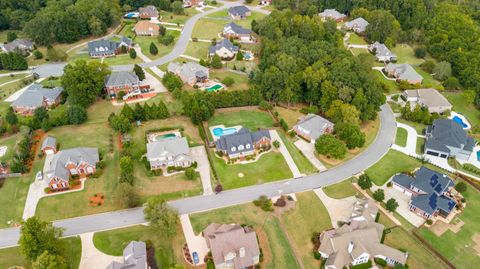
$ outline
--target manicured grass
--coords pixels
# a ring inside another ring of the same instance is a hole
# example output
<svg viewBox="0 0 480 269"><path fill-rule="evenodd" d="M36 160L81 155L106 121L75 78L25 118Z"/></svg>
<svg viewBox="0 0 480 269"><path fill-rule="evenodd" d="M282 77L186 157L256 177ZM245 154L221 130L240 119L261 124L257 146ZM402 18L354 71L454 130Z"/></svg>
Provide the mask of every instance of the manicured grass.
<svg viewBox="0 0 480 269"><path fill-rule="evenodd" d="M273 127L274 121L270 115L266 112L261 111L257 109L244 109L240 108L238 109L228 109L217 111L213 117L209 120L208 124L209 126L220 125L225 125L226 127L238 125L248 128L252 131L256 130L260 128L268 128Z"/></svg>
<svg viewBox="0 0 480 269"><path fill-rule="evenodd" d="M361 54L369 54L368 50L363 48L350 48L350 50L354 56L357 56Z"/></svg>
<svg viewBox="0 0 480 269"><path fill-rule="evenodd" d="M210 40L214 38L218 40L220 39L219 34L220 33L222 32L225 25L228 24L228 21L215 19L201 18L195 25L192 34L192 38L205 39L206 39Z"/></svg>
<svg viewBox="0 0 480 269"><path fill-rule="evenodd" d="M208 49L210 45L211 47L211 43L201 42L194 42L190 41L184 54L188 56L194 57L200 59L207 59L208 55ZM187 61L191 61L193 60L189 60Z"/></svg>
<svg viewBox="0 0 480 269"><path fill-rule="evenodd" d="M282 230L278 219L273 214L265 212L250 203L248 204L235 206L207 212L193 214L190 216L192 225L195 233L199 233L211 223L223 223L227 224L232 223L252 225L258 235L260 246L263 251L265 259L263 265L266 269L283 268L300 268L296 261L295 256L285 234Z"/></svg>
<svg viewBox="0 0 480 269"><path fill-rule="evenodd" d="M318 172L318 171L315 167L303 154L300 150L296 147L291 139L285 136L286 135L282 132L280 131L278 132L282 140L290 154L300 172L306 174L312 174Z"/></svg>
<svg viewBox="0 0 480 269"><path fill-rule="evenodd" d="M6 76L0 77L0 85L10 82L14 80L20 79L25 77L30 75L28 74L19 74L11 76ZM6 87L6 86L7 85L3 86Z"/></svg>
<svg viewBox="0 0 480 269"><path fill-rule="evenodd" d="M396 118L397 121L401 123L403 123L412 127L417 131L417 134L422 135L424 132L427 126L427 125L424 124L411 121L408 121L404 119L400 118Z"/></svg>
<svg viewBox="0 0 480 269"><path fill-rule="evenodd" d="M314 259L312 251L313 246L310 239L314 232L320 232L332 228L330 217L325 207L313 191L301 193L296 194L297 202L293 210L285 213L280 217L285 230L293 241L294 247L301 256L302 263L306 269L314 269L319 268L319 261Z"/></svg>
<svg viewBox="0 0 480 269"><path fill-rule="evenodd" d="M122 55L117 55L114 57L105 58L103 62L106 64L110 66L113 65L119 65L136 64L144 62L138 56L134 59L130 58L129 54L120 54Z"/></svg>
<svg viewBox="0 0 480 269"><path fill-rule="evenodd" d="M0 138L0 146L7 146L7 150L4 156L0 157L0 161L10 161L14 155L15 149L16 144L22 139L22 135L19 133L12 135L6 137Z"/></svg>
<svg viewBox="0 0 480 269"><path fill-rule="evenodd" d="M186 265L182 256L182 246L185 243L181 227L177 227L177 234L172 238L168 238L153 227L139 225L137 226L96 233L94 234L93 241L96 248L109 255L119 256L123 255L123 250L132 240L143 241L152 241L154 248L156 261L160 268L167 268L173 264Z"/></svg>
<svg viewBox="0 0 480 269"><path fill-rule="evenodd" d="M349 37L348 41L350 44L361 45L367 45L367 42L360 36L355 33L350 33L350 37Z"/></svg>
<svg viewBox="0 0 480 269"><path fill-rule="evenodd" d="M351 180L344 180L342 182L327 186L323 188L323 191L330 197L336 199L342 199L348 197L353 196L357 194L357 190L352 186Z"/></svg>
<svg viewBox="0 0 480 269"><path fill-rule="evenodd" d="M416 152L418 154L422 154L424 153L424 149L425 139L423 138L417 137Z"/></svg>
<svg viewBox="0 0 480 269"><path fill-rule="evenodd" d="M419 65L424 62L424 59L416 58L414 52L414 48L407 44L398 44L393 48L390 50L397 55L397 62L400 63L407 63L413 65Z"/></svg>
<svg viewBox="0 0 480 269"><path fill-rule="evenodd" d="M473 104L469 103L467 103L465 99L462 95L461 92L443 92L443 94L449 101L453 106L453 110L464 115L467 119L472 125L472 129L476 129L475 127L479 125L480 125L480 112Z"/></svg>
<svg viewBox="0 0 480 269"><path fill-rule="evenodd" d="M215 79L221 82L221 81L227 77L230 77L234 79L234 83L226 89L229 90L245 90L249 88L249 79L247 75L240 74L225 70L213 70L211 71L210 72L210 79Z"/></svg>
<svg viewBox="0 0 480 269"><path fill-rule="evenodd" d="M468 186L467 191L463 194L466 199L467 203L466 207L462 213L457 217L465 223L458 233L454 233L450 230L447 230L442 236L438 237L427 228L421 228L419 232L423 238L436 248L439 252L452 262L457 268L476 268L480 262L480 258L475 249L477 243L475 243L472 238L476 234L480 234L480 227L478 224L480 221L480 193L470 186Z"/></svg>
<svg viewBox="0 0 480 269"><path fill-rule="evenodd" d="M222 184L224 189L232 189L279 180L292 178L293 175L281 153L277 152L272 152L262 155L256 162L245 164L228 164L222 159L213 155L215 154L212 149L213 162L213 166ZM238 176L242 173L243 177Z"/></svg>
<svg viewBox="0 0 480 269"><path fill-rule="evenodd" d="M134 41L136 43L140 46L142 53L151 59L156 59L161 57L169 53L173 48L180 34L180 32L176 31L168 31L168 33L173 35L175 36L175 40L170 45L166 46L158 42L157 37L141 36L137 36ZM152 42L157 46L158 50L158 54L154 55L150 53L150 46Z"/></svg>
<svg viewBox="0 0 480 269"><path fill-rule="evenodd" d="M441 84L438 80L434 79L430 74L426 72L418 66L414 66L414 68L424 79L422 83L422 87L425 88L435 88L439 85Z"/></svg>
<svg viewBox="0 0 480 269"><path fill-rule="evenodd" d="M378 186L382 186L390 178L395 174L398 173L411 171L415 168L421 165L420 161L415 159L395 150L390 150L383 158L371 167L365 171L370 177L374 183Z"/></svg>
<svg viewBox="0 0 480 269"><path fill-rule="evenodd" d="M65 238L60 240L63 250L61 254L66 260L68 264L70 269L76 269L79 267L81 255L81 241L79 237L71 237L69 238ZM0 268L10 268L15 266L19 266L27 268L31 268L31 264L21 253L19 247L12 247L10 248L0 249Z"/></svg>
<svg viewBox="0 0 480 269"><path fill-rule="evenodd" d="M299 108L293 109L295 108L290 109L278 106L273 110L279 113L279 117L280 119L284 119L287 124L289 128L291 128L298 123L298 119L303 116L305 115L298 110L300 110Z"/></svg>
<svg viewBox="0 0 480 269"><path fill-rule="evenodd" d="M381 71L375 70L373 72L376 77L377 77L377 80L385 85L387 90L388 90L388 93L394 93L399 92L401 91L396 81L388 80L382 75Z"/></svg>
<svg viewBox="0 0 480 269"><path fill-rule="evenodd" d="M395 145L396 143L398 146L405 147L407 142L408 133L406 129L402 128L397 128L396 137Z"/></svg>
<svg viewBox="0 0 480 269"><path fill-rule="evenodd" d="M192 16L200 12L193 8L188 8L183 10L186 12L182 15L178 15L171 12L163 11L163 10L159 13L162 17L161 21L164 22L174 23L179 24L183 24Z"/></svg>

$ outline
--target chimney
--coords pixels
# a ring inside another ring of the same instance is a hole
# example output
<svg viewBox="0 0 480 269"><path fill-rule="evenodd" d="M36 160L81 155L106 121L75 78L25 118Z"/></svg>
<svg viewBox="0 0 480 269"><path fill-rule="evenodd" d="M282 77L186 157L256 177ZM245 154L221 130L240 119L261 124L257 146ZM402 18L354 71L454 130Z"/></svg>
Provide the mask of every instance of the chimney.
<svg viewBox="0 0 480 269"><path fill-rule="evenodd" d="M245 257L245 248L243 247L242 246L239 250L239 255L241 258Z"/></svg>
<svg viewBox="0 0 480 269"><path fill-rule="evenodd" d="M352 241L350 241L348 247L348 253L351 253L353 249L354 245Z"/></svg>

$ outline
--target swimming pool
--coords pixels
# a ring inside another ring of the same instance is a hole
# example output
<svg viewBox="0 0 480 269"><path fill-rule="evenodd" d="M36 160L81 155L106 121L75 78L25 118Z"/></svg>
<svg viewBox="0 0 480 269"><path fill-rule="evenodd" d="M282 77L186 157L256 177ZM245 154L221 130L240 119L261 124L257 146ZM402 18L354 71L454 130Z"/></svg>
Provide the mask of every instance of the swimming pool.
<svg viewBox="0 0 480 269"><path fill-rule="evenodd" d="M210 87L205 89L205 90L209 92L216 91L217 91L223 88L223 86L219 84L216 84Z"/></svg>
<svg viewBox="0 0 480 269"><path fill-rule="evenodd" d="M245 52L244 54L243 52L243 57L245 60L249 60L253 58L253 56L251 52Z"/></svg>
<svg viewBox="0 0 480 269"><path fill-rule="evenodd" d="M138 13L132 12L128 13L123 17L130 18L136 18L138 15Z"/></svg>
<svg viewBox="0 0 480 269"><path fill-rule="evenodd" d="M462 128L467 128L468 126L467 124L463 122L463 121L460 117L456 116L455 116L451 119L462 126Z"/></svg>
<svg viewBox="0 0 480 269"><path fill-rule="evenodd" d="M155 137L155 141L158 141L163 139L176 137L178 136L174 133L166 133L168 134L159 135Z"/></svg>
<svg viewBox="0 0 480 269"><path fill-rule="evenodd" d="M214 128L212 131L215 136L220 137L224 135L228 135L233 134L237 132L237 128L224 128L216 127L218 128Z"/></svg>

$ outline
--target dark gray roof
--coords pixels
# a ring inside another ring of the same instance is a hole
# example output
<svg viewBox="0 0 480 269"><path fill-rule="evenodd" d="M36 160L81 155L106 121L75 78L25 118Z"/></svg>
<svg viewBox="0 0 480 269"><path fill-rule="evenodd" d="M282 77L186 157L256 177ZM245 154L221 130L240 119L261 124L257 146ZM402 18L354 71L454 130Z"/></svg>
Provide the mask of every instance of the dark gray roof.
<svg viewBox="0 0 480 269"><path fill-rule="evenodd" d="M147 259L147 255L146 244L141 241L131 241L124 250L123 253L124 263L117 262L113 262L106 268L109 269L148 269Z"/></svg>
<svg viewBox="0 0 480 269"><path fill-rule="evenodd" d="M120 45L124 44L129 47L132 45L132 41L131 39L124 36L122 36L121 39Z"/></svg>
<svg viewBox="0 0 480 269"><path fill-rule="evenodd" d="M375 49L375 55L378 57L389 57L396 58L397 56L387 48L385 44L377 42L372 43L374 44L369 45L369 47L368 47L370 51L374 51Z"/></svg>
<svg viewBox="0 0 480 269"><path fill-rule="evenodd" d="M468 136L465 130L456 122L452 120L448 119L435 119L429 131L431 131L431 136L427 137L426 143L425 145L426 149L429 149L446 152L450 152L447 146L462 149L468 151L473 151L473 147L475 146L475 141L472 137Z"/></svg>
<svg viewBox="0 0 480 269"><path fill-rule="evenodd" d="M95 166L99 161L99 154L97 148L83 147L79 147L60 151L54 155L51 161L50 166L51 171L46 172L50 180L54 176L55 176L63 180L68 181L70 173L66 167L67 163L73 163L77 165L83 162L85 162L93 166Z"/></svg>
<svg viewBox="0 0 480 269"><path fill-rule="evenodd" d="M210 46L209 49L210 54L214 54L217 50L220 50L221 48L225 48L230 51L235 53L238 52L238 46L234 46L232 42L231 41L227 39L223 39L223 40L219 42L215 45L214 46Z"/></svg>
<svg viewBox="0 0 480 269"><path fill-rule="evenodd" d="M58 87L51 89L45 88L40 84L33 84L24 91L12 104L12 106L17 107L30 107L37 108L42 106L45 100L50 102L54 102L63 91L63 87Z"/></svg>
<svg viewBox="0 0 480 269"><path fill-rule="evenodd" d="M251 34L252 31L250 29L246 29L241 26L238 25L233 22L231 22L224 26L224 32L232 31L233 33L242 35L246 35Z"/></svg>
<svg viewBox="0 0 480 269"><path fill-rule="evenodd" d="M346 15L339 12L335 9L325 9L323 12L319 13L319 16L324 18L328 18L335 19L335 20L342 19L346 17Z"/></svg>
<svg viewBox="0 0 480 269"><path fill-rule="evenodd" d="M225 151L229 154L236 154L245 152L253 150L255 144L264 137L270 139L270 134L268 130L260 130L255 132L251 132L246 128L241 128L240 130L233 134L221 136L216 142L217 149ZM245 147L241 150L238 150L238 146L242 145ZM236 151L232 151L232 147L236 147ZM250 145L250 148L247 148L246 145Z"/></svg>
<svg viewBox="0 0 480 269"><path fill-rule="evenodd" d="M360 17L345 23L345 27L350 28L350 29L355 28L355 31L358 32L364 32L369 24L364 18Z"/></svg>
<svg viewBox="0 0 480 269"><path fill-rule="evenodd" d="M400 80L412 81L423 80L423 77L409 64L396 64L390 63L384 68L389 72L393 72L396 74L396 78Z"/></svg>
<svg viewBox="0 0 480 269"><path fill-rule="evenodd" d="M97 40L89 42L88 43L88 50L90 55L94 55L108 53L114 53L117 48L118 48L120 43L105 39L99 39L101 40Z"/></svg>
<svg viewBox="0 0 480 269"><path fill-rule="evenodd" d="M25 48L30 50L33 49L33 43L31 40L25 39L15 39L15 40L9 43L3 45L4 50L7 52L12 52L16 50L17 48L20 49Z"/></svg>
<svg viewBox="0 0 480 269"><path fill-rule="evenodd" d="M57 146L56 139L55 137L47 136L44 140L41 147L42 150L46 148L47 147L55 148L56 150L56 144Z"/></svg>
<svg viewBox="0 0 480 269"><path fill-rule="evenodd" d="M309 114L303 117L302 117L298 124L294 126L296 128L302 132L309 135L311 137L315 140L325 133L328 129L332 130L334 125L333 123L326 119L322 117L315 114Z"/></svg>
<svg viewBox="0 0 480 269"><path fill-rule="evenodd" d="M137 75L133 72L127 71L121 71L117 72L113 72L105 78L105 86L108 87L119 86L130 85L134 85L139 83L139 79Z"/></svg>
<svg viewBox="0 0 480 269"><path fill-rule="evenodd" d="M238 6L230 7L228 11L229 13L230 14L234 16L245 16L247 12L251 11L247 7L242 5L243 6Z"/></svg>
<svg viewBox="0 0 480 269"><path fill-rule="evenodd" d="M409 189L414 178L405 174L398 174L394 176L392 180L393 182L405 188Z"/></svg>

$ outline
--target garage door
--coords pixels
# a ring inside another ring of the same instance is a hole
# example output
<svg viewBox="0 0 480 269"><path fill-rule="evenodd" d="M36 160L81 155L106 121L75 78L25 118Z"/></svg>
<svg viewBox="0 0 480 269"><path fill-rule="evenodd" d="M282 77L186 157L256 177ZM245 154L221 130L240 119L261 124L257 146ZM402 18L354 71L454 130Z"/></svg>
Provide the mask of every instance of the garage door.
<svg viewBox="0 0 480 269"><path fill-rule="evenodd" d="M45 152L47 155L52 154L54 154L54 151L51 149L47 149L49 150L45 150Z"/></svg>

